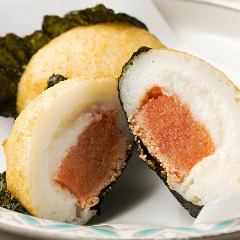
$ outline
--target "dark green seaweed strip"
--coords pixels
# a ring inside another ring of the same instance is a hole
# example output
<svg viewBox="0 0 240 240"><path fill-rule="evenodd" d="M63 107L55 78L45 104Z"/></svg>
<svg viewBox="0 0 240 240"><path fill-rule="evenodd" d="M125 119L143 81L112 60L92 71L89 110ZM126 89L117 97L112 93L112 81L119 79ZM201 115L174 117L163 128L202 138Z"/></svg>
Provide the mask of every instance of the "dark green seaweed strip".
<svg viewBox="0 0 240 240"><path fill-rule="evenodd" d="M6 48L0 47L0 115L7 116L5 117L11 116L15 116L16 114L16 95L18 80L19 79L22 72L22 70L21 66L12 55Z"/></svg>
<svg viewBox="0 0 240 240"><path fill-rule="evenodd" d="M0 38L0 46L1 48L5 48L15 59L20 65L24 65L25 64L29 61L30 55L27 50L27 48L23 39L12 33L8 34L3 38Z"/></svg>
<svg viewBox="0 0 240 240"><path fill-rule="evenodd" d="M27 210L26 210L16 198L12 196L10 192L7 190L6 173L7 172L2 172L4 173L0 173L0 207L2 207L11 210L16 211L22 213L28 214Z"/></svg>
<svg viewBox="0 0 240 240"><path fill-rule="evenodd" d="M123 23L121 22L129 23L137 27L143 28L147 30L147 26L135 18L123 13L119 13L117 14L111 9L106 8L104 5L100 4L97 6L78 11L73 11L67 14L63 17L55 16L45 16L43 22L42 28L43 32L47 33L51 38L53 38L75 27L80 26L91 25L101 23L114 22Z"/></svg>
<svg viewBox="0 0 240 240"><path fill-rule="evenodd" d="M104 5L100 4L94 7L85 9L85 10L74 11L67 14L63 17L55 16L46 16L44 17L41 30L36 31L29 35L22 38L12 33L8 34L4 37L0 37L0 116L11 117L16 117L16 101L17 87L20 77L24 70L25 66L29 61L33 54L34 54L51 40L63 33L77 26L94 25L92 24L111 22L128 23L141 28L147 29L147 27L141 22L135 18L122 13L117 14L111 9L106 8Z"/></svg>
<svg viewBox="0 0 240 240"><path fill-rule="evenodd" d="M47 34L40 30L34 32L30 35L28 35L23 38L23 40L28 52L29 52L30 56L34 55L38 50L48 43L51 39Z"/></svg>
<svg viewBox="0 0 240 240"><path fill-rule="evenodd" d="M59 74L54 74L48 79L47 88L48 88L52 87L56 84L62 81L64 81L68 79L68 78L65 77Z"/></svg>

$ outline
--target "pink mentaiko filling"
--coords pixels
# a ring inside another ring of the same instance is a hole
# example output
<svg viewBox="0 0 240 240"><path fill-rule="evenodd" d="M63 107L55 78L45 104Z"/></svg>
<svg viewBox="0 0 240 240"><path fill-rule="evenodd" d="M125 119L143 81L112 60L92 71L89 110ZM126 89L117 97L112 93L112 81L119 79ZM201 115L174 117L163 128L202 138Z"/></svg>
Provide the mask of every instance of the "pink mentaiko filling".
<svg viewBox="0 0 240 240"><path fill-rule="evenodd" d="M164 156L165 160L162 164L169 174L174 174L179 180L183 180L187 176L194 165L202 159L214 153L215 147L208 130L199 122L194 119L188 107L181 102L177 96L169 96L164 93L161 88L156 86L151 89L146 95L139 110L137 110L131 119L131 127L148 148L150 152L155 158L159 158L159 156Z"/></svg>
<svg viewBox="0 0 240 240"><path fill-rule="evenodd" d="M125 164L127 150L128 148L127 140L116 124L116 117L117 111L113 109L104 110L100 109L93 120L90 124L78 137L77 143L69 149L68 153L62 161L55 178L55 181L63 187L67 188L70 192L76 196L79 204L82 208L94 206L99 201L98 197L99 193L119 176Z"/></svg>

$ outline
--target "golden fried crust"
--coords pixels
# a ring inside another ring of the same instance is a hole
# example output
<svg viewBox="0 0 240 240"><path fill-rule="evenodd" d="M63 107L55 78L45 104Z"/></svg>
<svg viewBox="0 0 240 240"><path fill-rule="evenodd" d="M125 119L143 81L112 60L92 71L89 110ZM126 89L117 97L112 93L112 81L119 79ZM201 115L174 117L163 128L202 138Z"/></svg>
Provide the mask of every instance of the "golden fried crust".
<svg viewBox="0 0 240 240"><path fill-rule="evenodd" d="M7 181L7 188L22 204L32 215L37 215L35 208L32 204L30 193L29 176L30 160L31 159L27 156L31 154L31 140L34 133L34 128L35 122L47 106L54 98L55 93L55 89L51 89L52 94L48 94L45 98L44 94L35 99L28 107L29 108L24 109L15 121L14 125L8 137L3 144L5 155L6 155L7 165L6 177ZM61 90L59 85L57 90Z"/></svg>
<svg viewBox="0 0 240 240"><path fill-rule="evenodd" d="M56 96L80 83L78 82L84 79L75 79L77 80L67 81L62 84L57 84L55 88L51 88L47 91L45 91L40 95L25 108L17 118L10 133L8 137L3 144L5 154L7 162L7 169L6 173L7 185L8 190L14 195L31 214L35 216L37 215L36 208L32 203L32 198L30 195L30 183L29 179L31 174L30 169L31 167L32 139L34 135L36 122L40 116L45 114L45 112L49 105L54 101Z"/></svg>
<svg viewBox="0 0 240 240"><path fill-rule="evenodd" d="M28 172L27 164L28 166L28 160L27 155L29 151L31 143L30 142L31 131L32 131L34 124L34 117L28 113L30 111L26 111L26 112L23 116L19 116L16 120L12 130L7 140L4 141L3 145L7 161L7 174L6 174L8 190L15 196L32 215L36 215L30 199L29 192L29 187L27 178ZM37 114L33 112L34 116Z"/></svg>
<svg viewBox="0 0 240 240"><path fill-rule="evenodd" d="M124 23L105 23L89 26L83 26L75 28L57 37L41 49L33 56L21 78L18 89L17 104L17 109L19 113L28 103L46 88L47 84L47 79L54 73L61 74L69 78L81 76L100 77L106 77L117 78L120 74L123 66L137 49L142 46L147 46L153 48L163 48L164 46L151 34L146 30Z"/></svg>

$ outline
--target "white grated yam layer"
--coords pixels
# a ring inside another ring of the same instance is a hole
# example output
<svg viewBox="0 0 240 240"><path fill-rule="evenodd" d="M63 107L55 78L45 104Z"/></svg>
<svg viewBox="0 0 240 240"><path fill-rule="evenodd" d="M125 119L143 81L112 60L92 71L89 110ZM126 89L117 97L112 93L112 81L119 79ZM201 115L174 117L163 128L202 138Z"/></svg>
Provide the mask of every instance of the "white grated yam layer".
<svg viewBox="0 0 240 240"><path fill-rule="evenodd" d="M180 101L188 106L195 120L203 124L209 132L216 147L215 153L203 159L192 168L188 177L181 184L173 183L170 187L178 192L186 199L196 204L202 205L222 197L236 193L240 193L240 126L239 122L240 118L239 91L227 78L224 74L205 62L187 54L170 50L152 50L142 54L134 59L133 64L128 66L125 70L120 81L121 100L124 104L124 108L129 118L139 105L139 101L153 85L157 85L166 90L169 95L175 94L179 97Z"/></svg>

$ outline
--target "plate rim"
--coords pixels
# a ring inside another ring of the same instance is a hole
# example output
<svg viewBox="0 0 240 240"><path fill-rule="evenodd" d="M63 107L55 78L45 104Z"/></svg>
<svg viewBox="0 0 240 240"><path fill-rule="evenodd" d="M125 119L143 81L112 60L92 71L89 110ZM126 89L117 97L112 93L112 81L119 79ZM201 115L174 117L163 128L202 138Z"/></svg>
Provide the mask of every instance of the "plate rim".
<svg viewBox="0 0 240 240"><path fill-rule="evenodd" d="M48 239L80 239L78 240L86 239L115 239L123 240L132 239L145 239L168 240L177 239L181 240L186 239L190 240L213 239L217 237L223 237L234 234L240 236L240 219L225 221L219 223L199 226L197 227L166 227L154 225L151 227L146 228L143 224L103 224L83 226L64 223L38 218L28 215L23 214L2 208L0 208L0 229L7 232L17 234L23 236Z"/></svg>

